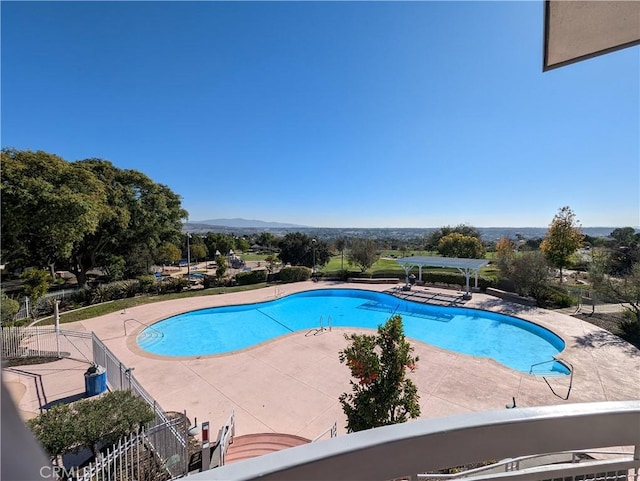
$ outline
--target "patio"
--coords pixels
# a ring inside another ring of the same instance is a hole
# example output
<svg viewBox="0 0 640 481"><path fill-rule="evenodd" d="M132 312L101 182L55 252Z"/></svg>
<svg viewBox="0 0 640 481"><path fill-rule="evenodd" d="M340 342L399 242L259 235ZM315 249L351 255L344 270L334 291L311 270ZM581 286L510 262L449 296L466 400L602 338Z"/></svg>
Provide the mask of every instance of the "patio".
<svg viewBox="0 0 640 481"><path fill-rule="evenodd" d="M314 283L310 281L259 290L154 303L84 321L63 325L66 330L94 332L125 365L135 369L134 375L166 411L186 411L190 420L209 421L214 429L225 421L232 409L236 411L237 435L262 432L279 432L313 438L337 421L339 434L344 434L345 418L337 397L349 389L349 370L338 361L338 351L347 345L343 334L355 329L335 329L317 336L305 337L304 332L295 333L233 354L174 359L151 355L136 347L136 335L144 326L178 313L201 308L262 301L304 290L331 287L357 288L384 291L390 285L378 285ZM451 415L504 408L515 397L518 407L525 407L595 401L631 400L640 398L640 351L624 341L593 325L560 313L514 304L476 292L465 306L502 312L526 319L553 330L565 340L567 346L561 357L574 366L573 382L569 393L569 377L545 379L508 369L491 360L442 350L419 342L412 342L420 359L417 370L412 376L419 390L422 418L436 418ZM87 365L81 362L64 359L52 363L2 369L4 381L12 387L18 407L25 418L56 401L80 396L84 391L83 374ZM127 318L139 321L127 323L127 336L124 329Z"/></svg>

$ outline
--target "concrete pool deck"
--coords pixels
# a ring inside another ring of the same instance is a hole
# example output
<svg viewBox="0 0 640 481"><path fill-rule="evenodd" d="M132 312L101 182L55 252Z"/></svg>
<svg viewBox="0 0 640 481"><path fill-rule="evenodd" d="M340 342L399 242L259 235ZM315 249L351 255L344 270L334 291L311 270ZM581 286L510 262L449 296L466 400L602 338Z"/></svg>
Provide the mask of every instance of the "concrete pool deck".
<svg viewBox="0 0 640 481"><path fill-rule="evenodd" d="M350 390L348 368L338 361L338 351L346 347L345 332L366 332L360 329L334 329L316 336L305 337L305 332L294 333L233 354L170 359L152 355L136 347L135 338L143 327L173 315L196 309L269 300L299 291L322 288L351 288L384 291L393 286L381 284L318 283L304 282L243 292L198 297L153 303L79 322L64 324L63 329L89 332L93 331L126 366L135 368L134 376L166 411L186 411L190 420L209 421L215 434L234 409L236 417L236 435L275 432L313 438L337 421L338 433L344 435L346 420L338 400L340 394ZM411 375L419 390L422 418L432 418L467 412L502 409L515 398L518 407L597 401L640 399L640 350L594 325L557 312L514 304L483 294L475 293L465 306L510 314L536 323L551 330L564 339L566 347L559 357L571 363L574 369L573 382L569 393L570 376L545 379L511 370L491 360L447 351L410 340L420 358L416 372ZM84 392L84 372L88 365L68 358L46 364L3 368L3 379L16 395L17 406L23 414L40 412L41 408L59 399L75 399ZM439 289L416 287L433 293Z"/></svg>

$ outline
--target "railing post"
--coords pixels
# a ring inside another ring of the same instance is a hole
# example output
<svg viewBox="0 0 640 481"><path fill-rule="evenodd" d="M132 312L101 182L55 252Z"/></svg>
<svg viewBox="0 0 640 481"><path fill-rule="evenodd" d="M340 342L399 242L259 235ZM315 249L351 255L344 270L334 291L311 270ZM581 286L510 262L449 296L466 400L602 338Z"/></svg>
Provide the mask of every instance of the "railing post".
<svg viewBox="0 0 640 481"><path fill-rule="evenodd" d="M54 308L55 328L56 347L57 355L58 360L60 357L60 346L59 342L60 328L60 322L59 307L60 301L56 299Z"/></svg>

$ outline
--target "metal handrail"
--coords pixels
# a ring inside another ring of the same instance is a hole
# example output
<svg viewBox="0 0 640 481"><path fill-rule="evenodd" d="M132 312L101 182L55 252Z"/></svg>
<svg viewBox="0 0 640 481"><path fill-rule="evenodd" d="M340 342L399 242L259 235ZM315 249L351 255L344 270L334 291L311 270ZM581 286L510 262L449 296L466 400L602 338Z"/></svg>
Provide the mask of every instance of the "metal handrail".
<svg viewBox="0 0 640 481"><path fill-rule="evenodd" d="M547 456L566 455L571 455L571 463L577 463L576 457L579 455L588 455L588 453L594 453L621 456L631 456L629 452L615 451L560 451L562 452L544 453L505 459L498 462L475 468L454 473L423 473L416 475L419 478L455 479L464 477L505 466L505 472L516 470L520 470L520 463L524 461L547 457Z"/></svg>
<svg viewBox="0 0 640 481"><path fill-rule="evenodd" d="M311 440L311 444L317 441L329 432L332 435L329 437L333 438L337 436L337 420L333 425L326 429L321 433Z"/></svg>
<svg viewBox="0 0 640 481"><path fill-rule="evenodd" d="M160 334L161 337L164 337L164 333L163 333L159 330L151 325L145 323L134 318L129 318L123 321L124 334L125 336L127 335L126 328L126 323L130 321L134 321Z"/></svg>
<svg viewBox="0 0 640 481"><path fill-rule="evenodd" d="M529 374L534 374L533 369L534 367L545 364L550 363L558 362L564 365L572 372L572 368L571 364L558 358L553 358L553 359L540 362L532 364L530 367Z"/></svg>
<svg viewBox="0 0 640 481"><path fill-rule="evenodd" d="M552 392L556 396L564 400L568 400L572 387L574 372L574 367L570 362L565 360L561 358L554 358L554 359L533 364L530 368L529 374L533 374L533 369L535 366L551 362L558 362L568 368L570 372L569 376L569 385L567 393L564 397L557 394L547 379L547 377L543 375L541 376Z"/></svg>
<svg viewBox="0 0 640 481"><path fill-rule="evenodd" d="M225 463L225 458L228 447L233 441L235 434L235 413L233 409L227 421L223 426L223 432L222 436L220 440L220 464L222 467Z"/></svg>
<svg viewBox="0 0 640 481"><path fill-rule="evenodd" d="M305 335L306 338L312 334L313 334L313 336L320 334L326 330L327 331L331 331L332 329L332 319L331 315L328 316L327 321L327 326L325 329L324 324L324 319L323 315L321 315L319 321L319 327L317 328L312 328L307 331Z"/></svg>

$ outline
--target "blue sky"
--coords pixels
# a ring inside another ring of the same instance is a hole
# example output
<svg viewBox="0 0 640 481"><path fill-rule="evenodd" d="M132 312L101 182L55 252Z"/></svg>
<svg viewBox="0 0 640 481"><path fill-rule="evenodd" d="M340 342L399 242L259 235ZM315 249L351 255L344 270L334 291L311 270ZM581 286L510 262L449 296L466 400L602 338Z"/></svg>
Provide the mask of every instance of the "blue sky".
<svg viewBox="0 0 640 481"><path fill-rule="evenodd" d="M49 151L71 161L95 157L109 160L120 168L137 169L181 195L190 221L238 217L325 227L435 227L465 223L477 226L547 226L561 207L569 204L583 226L640 226L640 47L634 47L548 72L542 73L543 2L2 2L1 147Z"/></svg>

